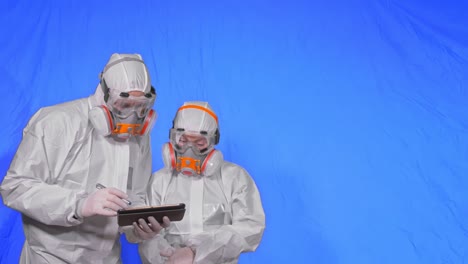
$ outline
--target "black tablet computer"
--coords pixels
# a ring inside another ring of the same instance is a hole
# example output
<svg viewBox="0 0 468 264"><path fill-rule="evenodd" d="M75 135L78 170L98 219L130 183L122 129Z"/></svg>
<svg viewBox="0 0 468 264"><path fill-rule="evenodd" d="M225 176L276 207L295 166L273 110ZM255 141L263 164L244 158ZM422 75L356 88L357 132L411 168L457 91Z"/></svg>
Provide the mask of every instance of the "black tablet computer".
<svg viewBox="0 0 468 264"><path fill-rule="evenodd" d="M171 222L178 221L182 220L184 216L185 212L185 204L181 203L177 205L163 205L159 206L139 207L125 209L117 211L118 226L125 226L132 225L134 221L138 223L138 219L145 219L148 223L148 217L153 216L159 223L163 223L163 217L166 216L170 219Z"/></svg>

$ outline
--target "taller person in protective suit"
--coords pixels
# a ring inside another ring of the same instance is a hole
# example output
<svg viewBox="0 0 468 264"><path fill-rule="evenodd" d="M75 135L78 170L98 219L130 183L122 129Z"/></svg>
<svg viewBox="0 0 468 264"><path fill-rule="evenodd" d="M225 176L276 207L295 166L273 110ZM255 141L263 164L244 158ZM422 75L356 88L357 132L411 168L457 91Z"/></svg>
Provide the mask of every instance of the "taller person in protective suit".
<svg viewBox="0 0 468 264"><path fill-rule="evenodd" d="M158 205L186 203L186 213L181 222L172 222L171 226L153 239L147 240L138 245L143 263L174 263L178 264L195 263L208 264L231 263L237 263L241 253L256 250L262 238L265 226L265 216L259 192L253 179L245 169L238 165L224 160L221 151L214 148L220 140L220 134L218 124L218 117L207 102L187 102L177 111L170 133L170 141L163 146L163 158L165 167L154 173L154 181L151 186L150 195L150 201L152 205Z"/></svg>
<svg viewBox="0 0 468 264"><path fill-rule="evenodd" d="M40 109L30 120L23 132L23 137L7 173L0 187L0 191L5 205L21 212L26 240L20 258L20 263L102 263L109 264L120 263L120 251L119 234L124 231L128 238L139 241L153 237L164 227L169 225L168 218L162 226L154 220L150 226L143 221L139 225L129 226L125 230L119 229L115 215L117 210L130 206L125 201L130 201L133 206L141 206L146 204L146 189L151 176L152 162L149 133L156 118L156 113L152 109L156 96L147 68L141 56L137 54L113 54L100 75L100 82L94 94L88 97Z"/></svg>

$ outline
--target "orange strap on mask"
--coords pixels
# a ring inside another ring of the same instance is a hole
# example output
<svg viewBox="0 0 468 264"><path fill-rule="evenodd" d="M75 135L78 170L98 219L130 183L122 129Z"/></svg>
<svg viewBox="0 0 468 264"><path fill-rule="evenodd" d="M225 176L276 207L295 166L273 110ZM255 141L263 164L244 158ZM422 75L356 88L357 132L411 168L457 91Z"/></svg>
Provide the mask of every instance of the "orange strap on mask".
<svg viewBox="0 0 468 264"><path fill-rule="evenodd" d="M191 108L201 110L207 113L214 118L217 124L218 124L218 119L216 115L212 111L207 108L197 105L187 105L180 107L178 110L178 112L184 109L185 109Z"/></svg>

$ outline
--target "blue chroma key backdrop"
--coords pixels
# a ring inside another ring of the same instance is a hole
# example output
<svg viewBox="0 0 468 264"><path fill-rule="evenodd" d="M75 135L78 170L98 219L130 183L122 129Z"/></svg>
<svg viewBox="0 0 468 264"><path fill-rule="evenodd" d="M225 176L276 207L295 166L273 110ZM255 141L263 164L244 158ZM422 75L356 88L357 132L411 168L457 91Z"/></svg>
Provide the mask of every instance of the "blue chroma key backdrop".
<svg viewBox="0 0 468 264"><path fill-rule="evenodd" d="M6 174L22 136L22 131L30 118L40 108L91 95L98 85L98 75L112 53L141 53L147 65L158 94L154 109L160 114L152 132L153 170L162 168L161 145L168 140L168 131L177 108L185 101L198 100L208 101L219 116L221 140L217 148L223 152L225 159L244 166L258 184L266 216L266 230L257 252L241 254L240 263L438 264L468 262L468 63L468 4L462 1L330 0L306 1L287 0L281 1L162 1L146 0L124 1L51 1L2 0L0 4L0 161L0 181ZM0 263L17 263L24 240L20 214L0 201ZM130 244L122 237L122 263L140 263L136 244Z"/></svg>

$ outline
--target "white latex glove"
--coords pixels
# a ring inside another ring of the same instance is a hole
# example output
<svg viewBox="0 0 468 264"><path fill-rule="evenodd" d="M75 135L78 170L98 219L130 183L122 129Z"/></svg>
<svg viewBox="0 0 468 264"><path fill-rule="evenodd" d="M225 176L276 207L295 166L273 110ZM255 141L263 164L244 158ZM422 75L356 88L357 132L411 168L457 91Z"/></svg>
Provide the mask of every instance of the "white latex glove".
<svg viewBox="0 0 468 264"><path fill-rule="evenodd" d="M194 259L194 255L195 255L191 248L187 247L181 247L183 248L178 248L173 251L167 251L169 252L162 251L161 250L160 255L164 257L168 257L166 264L193 264Z"/></svg>
<svg viewBox="0 0 468 264"><path fill-rule="evenodd" d="M104 188L96 191L89 195L83 203L81 210L81 217L87 217L95 215L110 216L116 216L118 210L123 209L129 206L121 199L127 199L129 195L115 188Z"/></svg>
<svg viewBox="0 0 468 264"><path fill-rule="evenodd" d="M136 236L141 239L144 240L150 239L156 236L162 229L167 227L170 225L170 221L168 217L167 216L163 217L163 223L162 225L158 223L156 219L151 216L148 218L149 224L143 219L139 219L137 224L135 221L133 224L134 229L133 231L135 235Z"/></svg>

